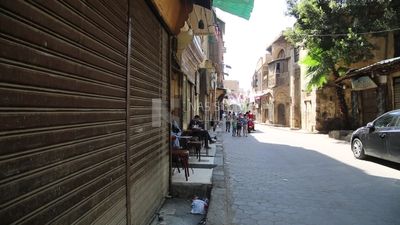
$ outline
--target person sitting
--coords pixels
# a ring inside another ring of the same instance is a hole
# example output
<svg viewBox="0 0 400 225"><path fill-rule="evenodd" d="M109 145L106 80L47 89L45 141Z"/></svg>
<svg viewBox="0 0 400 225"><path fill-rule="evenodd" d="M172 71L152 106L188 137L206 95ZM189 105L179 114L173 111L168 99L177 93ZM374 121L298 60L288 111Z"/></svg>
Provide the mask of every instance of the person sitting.
<svg viewBox="0 0 400 225"><path fill-rule="evenodd" d="M182 130L181 130L177 121L176 120L176 115L175 111L172 111L171 132L171 136L174 137L173 140L173 147L176 149L180 149L181 147L180 142L180 138L179 138L182 134Z"/></svg>
<svg viewBox="0 0 400 225"><path fill-rule="evenodd" d="M196 136L200 138L201 140L205 140L205 148L210 148L209 145L209 141L210 143L214 143L217 142L213 139L212 139L207 130L204 129L204 123L201 122L200 117L199 115L195 115L193 119L190 122L188 126L188 130L190 130L192 136Z"/></svg>

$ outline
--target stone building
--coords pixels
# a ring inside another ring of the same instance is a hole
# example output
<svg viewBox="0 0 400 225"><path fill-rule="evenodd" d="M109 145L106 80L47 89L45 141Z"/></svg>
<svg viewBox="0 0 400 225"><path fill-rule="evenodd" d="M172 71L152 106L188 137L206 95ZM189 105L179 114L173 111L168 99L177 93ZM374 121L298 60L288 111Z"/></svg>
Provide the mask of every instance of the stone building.
<svg viewBox="0 0 400 225"><path fill-rule="evenodd" d="M297 63L299 57L298 50L285 40L284 36L282 34L267 47L267 52L262 63L258 62L257 70L254 77L262 82L255 82L253 86L260 85L260 91L258 88L254 96L254 101L257 109L259 122L295 128L299 128L301 123L300 108L300 68Z"/></svg>
<svg viewBox="0 0 400 225"><path fill-rule="evenodd" d="M352 124L346 124L347 127L355 128L364 125L386 111L399 108L400 96L400 76L399 72L400 40L398 33L388 33L387 35L370 37L371 43L376 47L372 52L374 56L372 59L359 62L350 66L351 70L345 77L338 79L334 85L328 85L322 88L313 90L309 92L306 88L309 80L307 76L307 68L299 63L299 59L306 57L307 49L297 48L286 41L282 34L268 46L266 56L259 60L253 77L251 102L259 122L302 129L313 132L317 131L324 132L335 129L341 129L346 126L340 123L341 119L336 90L338 85L343 88ZM334 83L333 77L329 77L330 83Z"/></svg>
<svg viewBox="0 0 400 225"><path fill-rule="evenodd" d="M258 61L257 62L255 71L252 78L252 82L251 84L252 88L251 92L252 98L252 104L251 108L255 116L257 121L262 122L266 121L264 120L262 115L263 113L261 106L261 97L263 94L263 79L265 72L266 74L265 69L267 69L263 66L266 58L260 57Z"/></svg>
<svg viewBox="0 0 400 225"><path fill-rule="evenodd" d="M351 128L355 128L364 125L385 112L399 107L395 102L400 94L398 82L399 82L399 60L392 57L400 57L399 43L399 34L389 33L387 35L370 37L370 42L376 47L372 52L374 56L372 59L359 62L350 66L351 69L345 77L338 79L336 83L344 89L346 103L348 107L351 120L351 124L340 125L340 112L335 87L329 86L316 90L309 94L312 101L310 101L311 107L315 112L315 126L310 130L327 131L336 129Z"/></svg>
<svg viewBox="0 0 400 225"><path fill-rule="evenodd" d="M224 80L223 83L224 83L224 87L232 92L239 92L239 81L237 80Z"/></svg>
<svg viewBox="0 0 400 225"><path fill-rule="evenodd" d="M387 37L375 38L374 43L382 47L374 51L375 58L367 62L359 63L353 67L354 69L350 71L343 77L336 80L337 84L347 87L349 94L348 101L351 109L350 115L353 119L353 126L356 127L364 125L371 121L379 115L383 114L384 112L400 108L400 33L389 33Z"/></svg>
<svg viewBox="0 0 400 225"><path fill-rule="evenodd" d="M224 80L224 87L227 91L227 96L224 104L225 106L225 111L240 112L242 111L242 106L243 102L242 102L244 94L240 88L238 80Z"/></svg>

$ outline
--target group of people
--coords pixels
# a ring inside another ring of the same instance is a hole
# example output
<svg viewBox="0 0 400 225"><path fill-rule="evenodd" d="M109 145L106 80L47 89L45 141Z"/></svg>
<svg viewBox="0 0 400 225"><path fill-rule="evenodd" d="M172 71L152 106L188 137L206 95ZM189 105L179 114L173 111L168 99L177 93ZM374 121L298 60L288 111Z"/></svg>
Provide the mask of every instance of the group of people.
<svg viewBox="0 0 400 225"><path fill-rule="evenodd" d="M211 147L208 145L216 142L216 137L212 138L209 133L205 128L204 124L201 120L199 115L195 115L193 119L189 122L188 129L186 130L184 135L188 135L192 136L197 137L201 140L204 140L205 145L203 146L208 149ZM183 131L180 129L179 125L176 120L176 119L172 118L171 127L171 134L174 138L175 139L173 145L174 148L181 148L180 141L180 136L183 135ZM174 112L172 112L172 117L176 116Z"/></svg>
<svg viewBox="0 0 400 225"><path fill-rule="evenodd" d="M248 136L248 122L253 119L253 117L250 111L246 112L245 114L241 113L236 114L229 111L225 116L226 124L226 132L232 132L232 136L236 136L241 137L241 136L246 137Z"/></svg>

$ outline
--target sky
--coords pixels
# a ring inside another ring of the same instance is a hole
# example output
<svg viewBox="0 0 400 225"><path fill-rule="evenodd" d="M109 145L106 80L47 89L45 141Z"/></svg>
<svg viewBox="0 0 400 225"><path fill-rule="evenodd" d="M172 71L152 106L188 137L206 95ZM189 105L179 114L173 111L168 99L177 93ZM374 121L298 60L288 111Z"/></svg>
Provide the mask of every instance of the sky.
<svg viewBox="0 0 400 225"><path fill-rule="evenodd" d="M229 76L225 76L225 80L238 80L241 88L245 90L250 90L252 77L254 73L258 59L266 54L266 48L272 41L276 39L282 30L293 25L295 20L294 18L285 16L286 6L286 0L255 0L253 10L249 21L217 9L217 15L221 20L225 22L225 32L224 39L226 50L224 57L224 63L232 67L229 72Z"/></svg>

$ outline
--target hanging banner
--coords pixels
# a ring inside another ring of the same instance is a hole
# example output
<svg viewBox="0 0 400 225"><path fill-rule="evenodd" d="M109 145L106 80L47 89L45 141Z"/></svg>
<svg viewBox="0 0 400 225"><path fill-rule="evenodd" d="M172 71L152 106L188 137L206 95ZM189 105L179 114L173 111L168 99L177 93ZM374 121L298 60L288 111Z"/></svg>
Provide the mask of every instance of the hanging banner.
<svg viewBox="0 0 400 225"><path fill-rule="evenodd" d="M254 0L213 0L213 6L220 9L224 11L248 20L249 20L252 11L254 6Z"/></svg>

